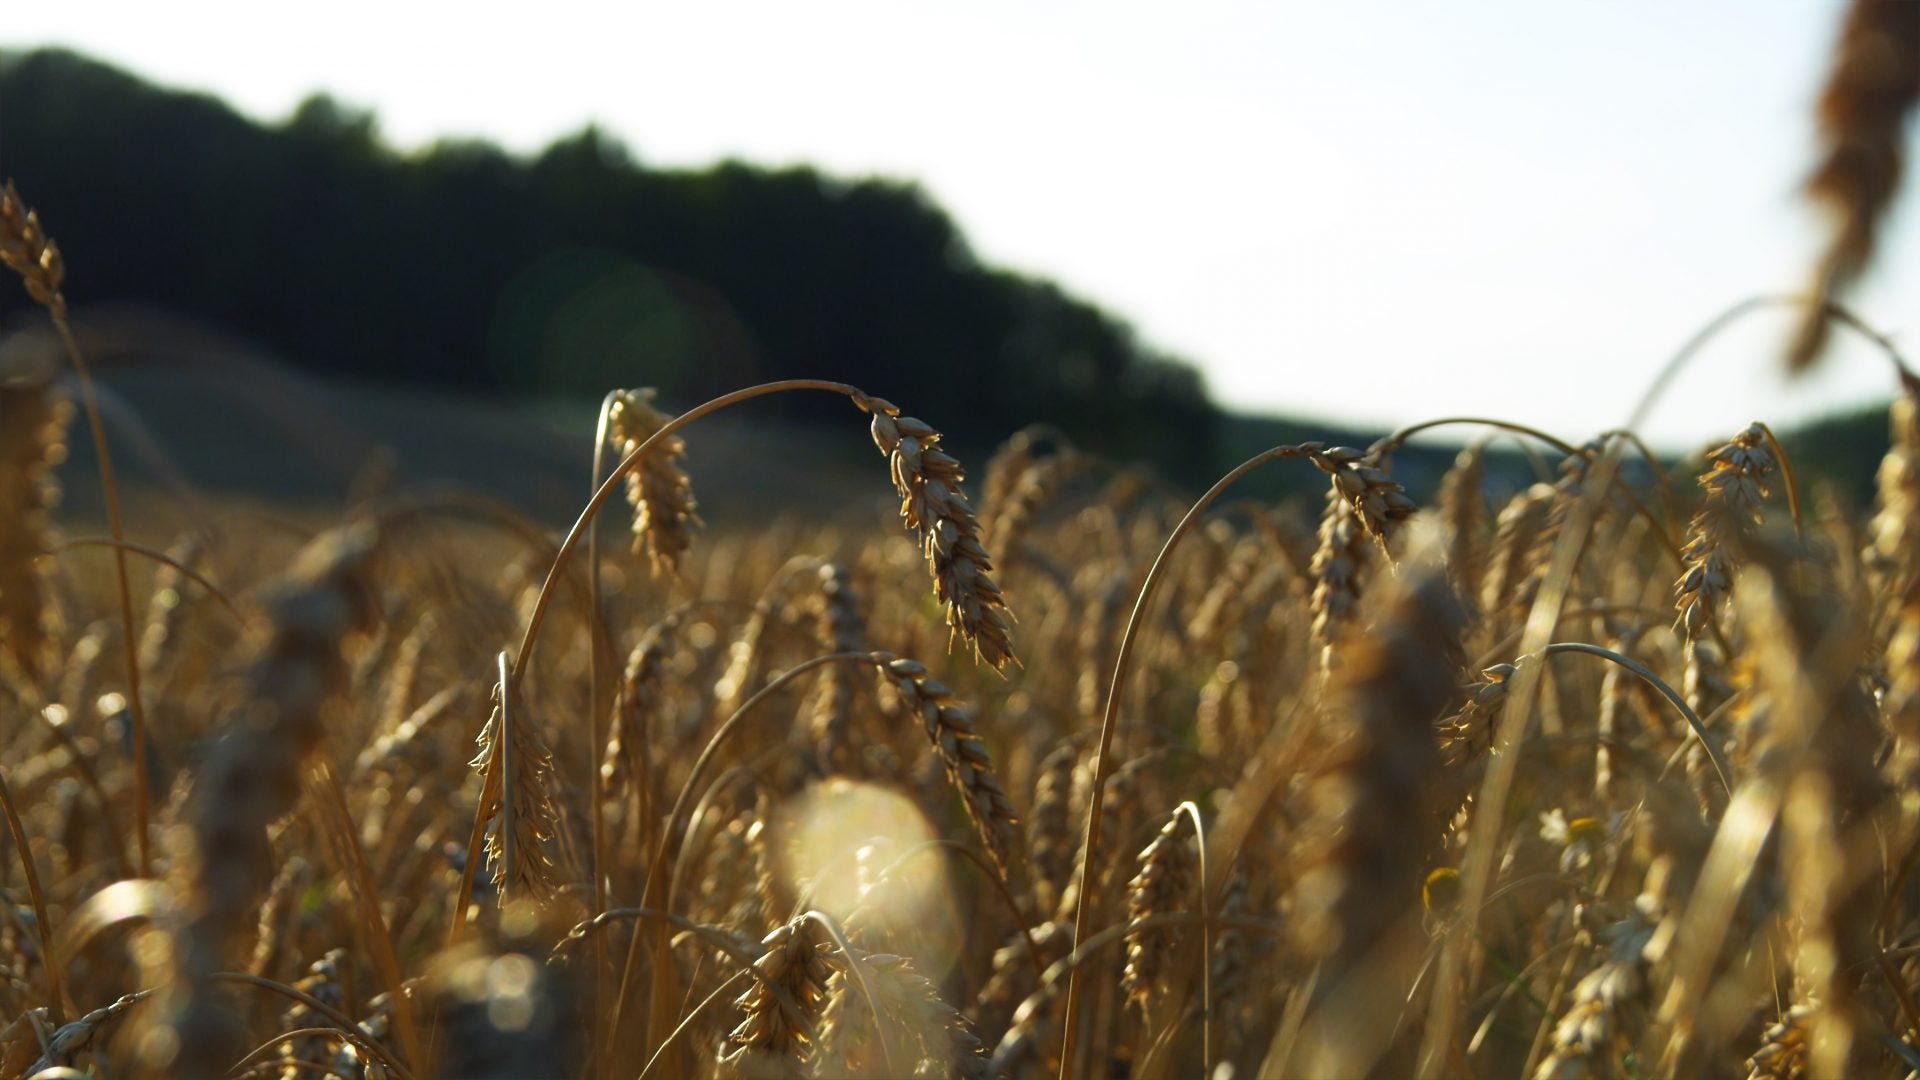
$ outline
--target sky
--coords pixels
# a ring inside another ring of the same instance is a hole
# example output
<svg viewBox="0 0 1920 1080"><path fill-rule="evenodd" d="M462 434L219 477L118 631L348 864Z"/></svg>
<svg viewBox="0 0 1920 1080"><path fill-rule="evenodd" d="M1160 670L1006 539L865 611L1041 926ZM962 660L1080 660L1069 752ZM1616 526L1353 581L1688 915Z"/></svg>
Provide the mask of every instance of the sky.
<svg viewBox="0 0 1920 1080"><path fill-rule="evenodd" d="M404 149L445 137L483 137L526 152L594 121L652 166L702 165L724 157L915 180L954 215L982 261L1052 278L1130 321L1147 342L1198 365L1216 399L1234 411L1319 416L1382 429L1438 415L1470 413L1525 420L1574 440L1622 423L1672 350L1720 311L1753 294L1800 291L1818 243L1817 223L1796 193L1813 155L1809 114L1842 5L1838 0L1506 0L1181 3L973 0L966 4L766 0L505 4L337 0L324 5L67 0L15 5L0 28L0 48L64 44L166 85L214 92L253 117L277 121L315 90L377 113L382 135ZM1886 363L1858 344L1835 349L1814 377L1789 382L1776 373L1786 315L1758 315L1716 339L1658 406L1643 430L1666 445L1694 447L1760 418L1779 425L1887 397L1893 385ZM1920 210L1908 206L1854 309L1896 338L1920 312Z"/></svg>

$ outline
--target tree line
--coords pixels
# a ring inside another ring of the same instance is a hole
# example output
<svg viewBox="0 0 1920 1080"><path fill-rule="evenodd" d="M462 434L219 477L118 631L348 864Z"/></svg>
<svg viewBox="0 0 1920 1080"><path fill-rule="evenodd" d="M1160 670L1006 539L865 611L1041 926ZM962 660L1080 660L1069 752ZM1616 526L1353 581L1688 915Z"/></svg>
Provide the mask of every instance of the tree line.
<svg viewBox="0 0 1920 1080"><path fill-rule="evenodd" d="M1123 321L1049 282L982 264L951 217L910 182L832 177L809 167L764 168L732 160L699 169L651 169L609 134L591 126L526 158L481 141L448 140L405 154L382 142L373 115L315 95L282 124L258 125L212 97L155 87L127 73L64 50L0 53L0 162L64 248L73 302L151 301L235 327L310 369L334 374L546 395L597 395L612 385L657 385L671 402L689 402L754 382L787 377L839 378L892 398L978 445L1045 417L1089 449L1155 461L1179 477L1202 477L1214 464L1214 408L1193 368L1141 342ZM0 320L17 315L29 301L16 290L0 290Z"/></svg>

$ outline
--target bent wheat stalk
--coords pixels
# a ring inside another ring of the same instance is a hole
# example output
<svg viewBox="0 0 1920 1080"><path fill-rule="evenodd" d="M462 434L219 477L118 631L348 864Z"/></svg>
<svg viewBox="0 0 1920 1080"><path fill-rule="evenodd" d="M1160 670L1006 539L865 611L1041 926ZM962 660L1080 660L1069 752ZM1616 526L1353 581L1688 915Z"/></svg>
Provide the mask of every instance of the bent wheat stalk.
<svg viewBox="0 0 1920 1080"><path fill-rule="evenodd" d="M45 232L35 212L26 208L9 179L0 190L0 259L20 275L30 295L48 310L69 360L77 376L97 458L110 534L118 545L126 542L114 470L92 376L70 325L66 300L61 290L65 269L57 245ZM150 856L147 725L136 646L135 619L125 549L116 546L114 556L133 745L138 860L141 877L153 876Z"/></svg>
<svg viewBox="0 0 1920 1080"><path fill-rule="evenodd" d="M1340 449L1323 453L1324 444L1313 442L1275 447L1252 457L1223 476L1194 503L1169 535L1148 571L1123 632L1108 692L1096 752L1082 849L1084 866L1096 866L1104 790L1112 769L1112 742L1117 723L1120 698L1127 679L1143 615L1164 578L1172 552L1216 500L1244 476L1275 460L1307 458L1335 477L1363 525L1383 544L1389 529L1411 513L1412 504L1384 474L1353 473L1351 480L1341 481L1342 469L1361 460L1357 451ZM1060 1065L1061 1080L1066 1080L1073 1061L1078 1028L1079 969L1076 965L1068 976ZM1074 942L1086 942L1090 907L1086 888L1075 898Z"/></svg>

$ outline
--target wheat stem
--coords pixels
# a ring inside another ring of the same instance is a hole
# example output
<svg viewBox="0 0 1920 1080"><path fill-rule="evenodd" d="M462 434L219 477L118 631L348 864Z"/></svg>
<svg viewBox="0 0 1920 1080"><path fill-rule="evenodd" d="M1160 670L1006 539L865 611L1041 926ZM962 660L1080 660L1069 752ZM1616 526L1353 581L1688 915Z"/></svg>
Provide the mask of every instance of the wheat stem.
<svg viewBox="0 0 1920 1080"><path fill-rule="evenodd" d="M1111 772L1113 736L1116 728L1120 698L1130 669L1136 639L1145 612L1163 578L1172 552L1205 512L1229 488L1247 474L1274 460L1314 457L1320 450L1319 443L1277 446L1254 456L1223 476L1196 501L1170 533L1150 567L1124 629L1116 657L1102 718L1082 848L1084 866L1096 866L1105 785ZM1068 1080L1078 1029L1079 976L1075 967L1067 984L1060 1073L1061 1080ZM1091 911L1088 898L1092 888L1082 888L1075 904L1074 942L1086 941L1087 921Z"/></svg>
<svg viewBox="0 0 1920 1080"><path fill-rule="evenodd" d="M1761 432L1768 444L1780 469L1789 507L1789 512L1794 524L1796 537L1804 537L1804 525L1802 517L1801 503L1790 459L1779 439L1767 423L1755 421L1755 425Z"/></svg>
<svg viewBox="0 0 1920 1080"><path fill-rule="evenodd" d="M63 539L51 545L50 550L56 553L72 549L91 547L106 547L138 554L174 570L198 585L216 600L238 622L245 623L237 607L227 594L201 573L165 552L137 543L105 537L77 537Z"/></svg>
<svg viewBox="0 0 1920 1080"><path fill-rule="evenodd" d="M1571 652L1583 653L1607 659L1633 673L1651 686L1679 711L1711 759L1721 784L1730 797L1732 793L1727 764L1709 737L1702 721L1684 699L1665 681L1639 661L1610 649L1582 642L1557 642L1547 645L1542 651L1543 655Z"/></svg>
<svg viewBox="0 0 1920 1080"><path fill-rule="evenodd" d="M567 561L605 504L620 487L626 476L641 464L649 452L675 432L696 420L720 410L749 400L782 392L814 390L840 394L858 402L867 400L867 395L849 384L824 380L794 379L761 384L721 395L670 420L632 450L616 465L594 493L561 543L540 589L516 654L512 673L516 680L523 675L551 602L554 586Z"/></svg>
<svg viewBox="0 0 1920 1080"><path fill-rule="evenodd" d="M671 878L660 873L661 867L671 865L675 838L684 831L690 795L722 746L755 707L801 675L832 662L877 663L884 654L852 653L814 657L782 673L748 699L716 730L694 762L668 815L648 867L642 894L644 905L671 912L673 896L661 894ZM617 1034L622 1028L635 975L639 965L644 934L634 934L619 981L610 1031ZM673 979L670 969L672 961L663 947L656 949L654 970L656 989Z"/></svg>
<svg viewBox="0 0 1920 1080"><path fill-rule="evenodd" d="M270 991L303 1005L333 1022L343 1037L354 1044L360 1050L379 1060L400 1080L413 1080L414 1074L385 1048L359 1030L359 1025L338 1009L301 990L277 980L241 972L216 972L208 976L208 981L240 984Z"/></svg>
<svg viewBox="0 0 1920 1080"><path fill-rule="evenodd" d="M4 811L7 823L24 875L35 917L37 934L40 944L40 962L46 976L49 1014L56 1026L65 1022L65 995L53 945L53 934L44 895L30 844L5 777L4 770L0 770L0 811Z"/></svg>
<svg viewBox="0 0 1920 1080"><path fill-rule="evenodd" d="M133 610L125 547L115 546L114 557L123 646L129 691L128 704L133 740L138 865L142 877L152 877L149 829L148 733L137 653ZM81 384L83 405L96 451L110 533L117 546L126 544L115 473L98 404L94 382L70 326L63 303L51 311L59 336Z"/></svg>

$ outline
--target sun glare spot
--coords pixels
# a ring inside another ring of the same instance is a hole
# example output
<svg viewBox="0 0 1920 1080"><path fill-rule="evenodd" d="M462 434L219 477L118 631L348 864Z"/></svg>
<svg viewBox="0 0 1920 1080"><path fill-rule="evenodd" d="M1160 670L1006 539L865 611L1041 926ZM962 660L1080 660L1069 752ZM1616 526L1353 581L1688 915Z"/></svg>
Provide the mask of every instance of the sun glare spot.
<svg viewBox="0 0 1920 1080"><path fill-rule="evenodd" d="M940 970L952 956L958 938L948 854L930 844L936 834L914 803L897 792L871 784L833 780L814 786L796 799L784 816L786 841L778 845L780 874L803 892L812 887L807 904L845 923L851 919L889 943L889 949L915 956L929 973Z"/></svg>

